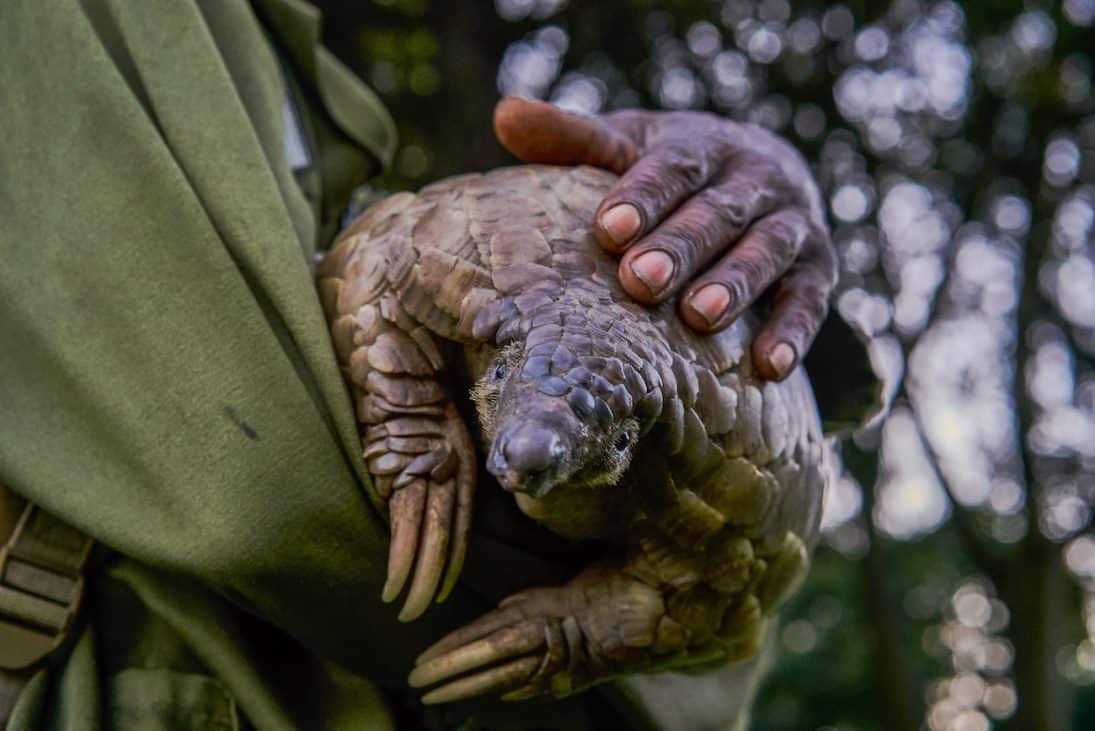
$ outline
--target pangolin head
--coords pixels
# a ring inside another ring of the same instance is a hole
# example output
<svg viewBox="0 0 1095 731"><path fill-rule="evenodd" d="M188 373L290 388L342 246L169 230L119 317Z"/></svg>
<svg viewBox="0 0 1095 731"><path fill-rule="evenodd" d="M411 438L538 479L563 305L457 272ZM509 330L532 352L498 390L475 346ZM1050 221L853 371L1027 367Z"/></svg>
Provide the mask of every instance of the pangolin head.
<svg viewBox="0 0 1095 731"><path fill-rule="evenodd" d="M512 343L497 352L472 391L484 438L489 446L486 467L505 489L539 498L563 484L603 487L616 484L630 463L639 437L639 420L629 415L614 416L603 400L593 397L588 390L549 372L540 374L520 343Z"/></svg>

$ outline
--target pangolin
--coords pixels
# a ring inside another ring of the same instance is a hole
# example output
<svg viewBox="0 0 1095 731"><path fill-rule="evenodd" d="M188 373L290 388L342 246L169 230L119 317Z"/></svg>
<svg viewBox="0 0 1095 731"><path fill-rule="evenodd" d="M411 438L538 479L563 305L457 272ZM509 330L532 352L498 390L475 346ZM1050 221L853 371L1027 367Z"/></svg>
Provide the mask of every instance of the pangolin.
<svg viewBox="0 0 1095 731"><path fill-rule="evenodd" d="M318 284L341 367L353 395L374 490L389 507L392 531L385 601L395 600L414 571L400 619L411 620L449 593L460 573L469 537L479 459L472 435L477 435L486 470L526 515L567 539L605 546L567 585L530 588L503 601L497 609L441 639L419 658L409 680L415 688L441 684L422 699L435 704L498 691L507 699L566 694L626 673L710 667L756 655L769 617L803 577L816 536L828 469L825 443L810 383L801 367L780 383L759 380L748 355L756 318L748 313L718 336L697 337L678 320L672 302L651 309L632 302L617 282L617 261L602 252L592 236L593 213L616 176L590 167L519 166L443 180L417 192L395 194L369 209L347 228L318 268ZM469 393L479 424L464 424L457 406Z"/></svg>

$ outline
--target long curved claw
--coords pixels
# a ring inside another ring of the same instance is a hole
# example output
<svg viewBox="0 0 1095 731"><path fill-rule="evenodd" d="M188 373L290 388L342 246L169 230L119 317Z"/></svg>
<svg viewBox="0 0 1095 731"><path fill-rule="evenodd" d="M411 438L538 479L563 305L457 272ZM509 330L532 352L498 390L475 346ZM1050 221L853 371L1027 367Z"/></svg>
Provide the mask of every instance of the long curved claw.
<svg viewBox="0 0 1095 731"><path fill-rule="evenodd" d="M537 589L515 595L504 601L502 607L449 634L421 655L408 679L412 688L443 684L423 697L424 703L442 703L488 693L514 693L524 698L555 692L566 694L571 689L570 665L584 656L580 629L573 638L563 629L566 623L577 625L573 618L560 616L569 587L558 589Z"/></svg>
<svg viewBox="0 0 1095 731"><path fill-rule="evenodd" d="M503 691L513 687L522 685L539 667L541 663L540 658L534 656L521 658L478 674L454 681L424 695L421 700L426 705L445 703L469 698L491 692Z"/></svg>
<svg viewBox="0 0 1095 731"><path fill-rule="evenodd" d="M489 636L460 647L416 666L409 676L408 682L413 687L424 687L468 671L542 648L546 640L541 622L530 620L514 626L504 628Z"/></svg>
<svg viewBox="0 0 1095 731"><path fill-rule="evenodd" d="M455 483L450 480L444 484L430 484L421 537L419 556L414 577L403 608L398 617L401 622L413 621L427 609L440 581L444 569L451 532L454 502Z"/></svg>
<svg viewBox="0 0 1095 731"><path fill-rule="evenodd" d="M443 703L488 693L505 693L504 698L511 696L525 698L550 693L567 694L572 686L571 668L566 668L568 658L572 663L581 653L580 649L568 646L568 640L558 617L544 615L524 620L519 612L507 609L494 612L464 628L461 636L466 642L455 641L452 634L442 641L447 649L438 650L436 645L421 657L408 679L410 686L418 688L441 683L441 687L432 690L423 697L423 703Z"/></svg>
<svg viewBox="0 0 1095 731"><path fill-rule="evenodd" d="M411 581L399 619L408 623L423 614L435 596L440 603L451 593L459 577L467 551L476 485L474 447L455 407L448 404L440 421L401 416L372 427L366 436L369 446L366 450L369 466L379 484L384 483L391 519L391 538L387 579L380 598L386 603L394 601Z"/></svg>
<svg viewBox="0 0 1095 731"><path fill-rule="evenodd" d="M469 540L475 490L474 462L461 460L456 479L456 513L453 523L451 548L448 566L437 599L438 604L443 602L453 590L460 575L467 551Z"/></svg>
<svg viewBox="0 0 1095 731"><path fill-rule="evenodd" d="M625 672L641 672L686 649L686 635L666 613L666 603L658 590L608 564L591 567L563 587L529 589L505 599L498 608L447 635L420 655L407 681L413 688L441 684L422 698L424 703L443 703L488 693L501 693L504 700L518 700L544 695L562 697Z"/></svg>
<svg viewBox="0 0 1095 731"><path fill-rule="evenodd" d="M419 480L396 491L389 501L392 537L389 551L388 574L382 594L382 601L389 603L395 600L401 592L408 577L418 551L420 528L426 500L427 486L425 480Z"/></svg>
<svg viewBox="0 0 1095 731"><path fill-rule="evenodd" d="M508 702L528 700L544 694L542 688L538 685L531 683L520 687L515 690L505 693L501 696L501 700Z"/></svg>
<svg viewBox="0 0 1095 731"><path fill-rule="evenodd" d="M520 613L511 608L504 608L491 611L474 621L449 633L417 657L415 666L425 664L461 646L483 638L496 631L524 619Z"/></svg>

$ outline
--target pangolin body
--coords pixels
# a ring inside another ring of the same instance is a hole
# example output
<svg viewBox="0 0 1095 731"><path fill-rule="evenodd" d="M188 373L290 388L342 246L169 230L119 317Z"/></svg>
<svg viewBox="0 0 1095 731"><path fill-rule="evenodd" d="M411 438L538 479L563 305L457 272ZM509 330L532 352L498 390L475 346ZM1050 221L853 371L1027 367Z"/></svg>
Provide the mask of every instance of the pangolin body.
<svg viewBox="0 0 1095 731"><path fill-rule="evenodd" d="M591 235L592 215L616 176L588 167L522 166L444 180L413 194L396 194L366 211L348 228L320 267L319 286L337 352L362 425L364 454L379 496L392 510L393 532L387 601L395 598L414 569L403 618L418 616L441 583L444 597L459 573L471 517L476 462L481 458L526 514L564 537L605 541L615 546L564 587L530 588L470 625L449 635L423 655L410 681L419 686L449 681L425 700L439 702L502 689L515 698L568 692L623 673L724 663L757 653L767 619L804 573L816 536L827 468L823 435L809 382L801 367L779 384L755 377L748 353L755 320L748 314L718 336L696 337L675 316L672 302L650 309L634 303L617 284L617 261L602 252ZM452 402L461 390L471 389L480 420L480 458ZM471 373L471 381L452 383L456 373Z"/></svg>

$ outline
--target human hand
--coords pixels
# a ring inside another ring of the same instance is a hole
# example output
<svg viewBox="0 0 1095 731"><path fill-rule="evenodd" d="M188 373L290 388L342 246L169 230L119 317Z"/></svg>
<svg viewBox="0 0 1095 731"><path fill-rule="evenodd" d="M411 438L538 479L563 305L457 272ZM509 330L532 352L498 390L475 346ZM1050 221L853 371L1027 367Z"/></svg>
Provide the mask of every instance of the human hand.
<svg viewBox="0 0 1095 731"><path fill-rule="evenodd" d="M525 163L586 164L613 171L621 176L597 209L594 233L605 250L622 255L618 275L625 290L640 303L657 304L681 292L679 315L696 333L715 333L729 325L770 286L775 285L773 311L753 342L753 363L763 378L781 380L804 356L826 316L837 267L821 197L807 164L789 143L761 128L698 112L660 112L626 110L593 117L574 115L547 103L510 97L499 102L494 115L495 132L504 146Z"/></svg>

